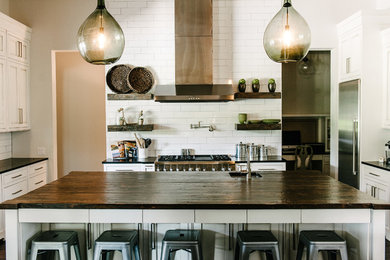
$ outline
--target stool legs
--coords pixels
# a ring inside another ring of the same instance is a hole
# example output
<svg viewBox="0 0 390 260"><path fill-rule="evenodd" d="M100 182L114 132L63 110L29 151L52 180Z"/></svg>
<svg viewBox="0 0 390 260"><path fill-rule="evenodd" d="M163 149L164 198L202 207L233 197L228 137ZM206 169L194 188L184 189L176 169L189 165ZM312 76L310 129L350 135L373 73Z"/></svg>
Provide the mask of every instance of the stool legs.
<svg viewBox="0 0 390 260"><path fill-rule="evenodd" d="M348 260L348 257L346 248L344 248L340 250L341 259L344 260Z"/></svg>
<svg viewBox="0 0 390 260"><path fill-rule="evenodd" d="M134 245L134 248L135 260L142 260L140 258L140 254L139 247L138 243Z"/></svg>
<svg viewBox="0 0 390 260"><path fill-rule="evenodd" d="M81 257L79 245L78 241L77 240L77 244L74 245L74 249L76 258L77 260L81 260Z"/></svg>
<svg viewBox="0 0 390 260"><path fill-rule="evenodd" d="M30 257L30 260L36 260L37 258L38 252L38 248L33 245L32 245Z"/></svg>
<svg viewBox="0 0 390 260"><path fill-rule="evenodd" d="M170 253L168 248L166 244L163 243L161 256L161 260L169 260L169 257Z"/></svg>
<svg viewBox="0 0 390 260"><path fill-rule="evenodd" d="M100 256L102 252L102 248L100 246L96 245L95 244L94 255L93 260L99 260Z"/></svg>
<svg viewBox="0 0 390 260"><path fill-rule="evenodd" d="M304 245L303 243L299 242L298 247L296 260L301 260L303 255Z"/></svg>

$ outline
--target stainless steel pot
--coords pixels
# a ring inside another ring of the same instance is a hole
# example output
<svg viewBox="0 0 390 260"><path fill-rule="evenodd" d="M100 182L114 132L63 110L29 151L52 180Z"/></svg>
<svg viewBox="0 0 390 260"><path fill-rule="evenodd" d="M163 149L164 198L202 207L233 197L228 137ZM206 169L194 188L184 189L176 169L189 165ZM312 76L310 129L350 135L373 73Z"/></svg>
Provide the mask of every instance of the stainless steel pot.
<svg viewBox="0 0 390 260"><path fill-rule="evenodd" d="M260 156L260 147L258 145L254 145L253 143L249 145L248 144L249 154L250 160L258 160Z"/></svg>
<svg viewBox="0 0 390 260"><path fill-rule="evenodd" d="M247 149L247 145L242 143L241 141L239 144L236 144L236 156L235 156L237 159L246 160Z"/></svg>

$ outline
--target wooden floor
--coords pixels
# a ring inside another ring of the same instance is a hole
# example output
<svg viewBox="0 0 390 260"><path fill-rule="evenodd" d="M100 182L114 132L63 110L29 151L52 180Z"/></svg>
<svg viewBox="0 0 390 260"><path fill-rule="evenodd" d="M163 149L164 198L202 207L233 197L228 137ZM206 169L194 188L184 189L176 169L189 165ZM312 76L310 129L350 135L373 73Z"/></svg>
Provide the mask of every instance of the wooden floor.
<svg viewBox="0 0 390 260"><path fill-rule="evenodd" d="M0 260L4 260L6 259L5 254L5 244L4 240L1 240L0 245ZM385 259L388 260L390 260L390 243L387 239L386 242L386 255Z"/></svg>

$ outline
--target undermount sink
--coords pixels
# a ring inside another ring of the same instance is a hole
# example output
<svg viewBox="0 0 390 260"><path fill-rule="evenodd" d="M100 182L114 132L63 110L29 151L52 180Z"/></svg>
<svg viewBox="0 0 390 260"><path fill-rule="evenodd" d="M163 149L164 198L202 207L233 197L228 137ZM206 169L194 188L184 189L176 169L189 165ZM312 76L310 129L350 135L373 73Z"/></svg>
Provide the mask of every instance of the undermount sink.
<svg viewBox="0 0 390 260"><path fill-rule="evenodd" d="M232 178L241 177L246 177L247 175L247 173L245 172L229 172L229 174ZM258 172L253 172L251 173L252 177L256 178L260 178L263 176Z"/></svg>

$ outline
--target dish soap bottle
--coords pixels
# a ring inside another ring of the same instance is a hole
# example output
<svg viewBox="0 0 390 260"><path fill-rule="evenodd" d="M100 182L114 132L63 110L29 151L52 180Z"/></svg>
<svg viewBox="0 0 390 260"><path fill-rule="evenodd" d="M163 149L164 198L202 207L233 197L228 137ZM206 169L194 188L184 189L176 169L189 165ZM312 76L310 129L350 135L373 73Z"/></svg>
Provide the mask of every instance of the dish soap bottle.
<svg viewBox="0 0 390 260"><path fill-rule="evenodd" d="M143 109L142 111L141 109L138 119L138 125L143 125L144 123Z"/></svg>

